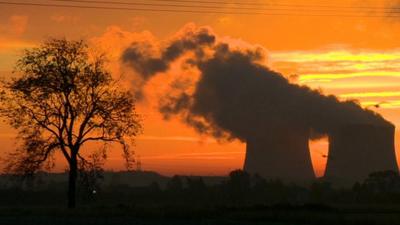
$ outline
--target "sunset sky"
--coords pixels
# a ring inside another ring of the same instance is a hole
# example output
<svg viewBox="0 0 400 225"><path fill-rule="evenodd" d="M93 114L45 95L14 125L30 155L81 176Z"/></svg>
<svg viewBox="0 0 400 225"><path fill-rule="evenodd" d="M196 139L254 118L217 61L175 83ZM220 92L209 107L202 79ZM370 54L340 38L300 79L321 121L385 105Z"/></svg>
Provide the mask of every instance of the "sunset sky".
<svg viewBox="0 0 400 225"><path fill-rule="evenodd" d="M207 1L130 1L147 4L153 2L154 6L138 5L107 5L103 3L92 4L69 1L7 1L48 5L102 6L109 9L54 7L3 4L0 0L0 76L10 76L14 64L22 49L32 47L49 37L65 37L71 39L83 38L100 50L106 52L110 59L109 68L116 76L123 72L120 66L120 54L134 40L150 40L162 44L186 27L194 27L206 26L211 28L219 38L240 45L261 46L267 50L268 56L265 64L272 69L282 73L293 82L319 89L326 94L335 94L341 99L357 99L361 105L382 114L385 118L400 128L400 14L395 12L397 5L400 12L400 2L380 0L343 0L339 1L317 0L280 0L222 1L204 4ZM156 99L165 82L159 79L154 79L149 82L145 89L149 97L138 103L138 112L143 117L144 133L136 138L135 154L140 157L143 169L157 171L163 174L224 175L230 171L243 166L245 144L238 141L227 143L219 143L211 137L200 136L177 119L164 121L156 108ZM318 176L323 174L328 144L325 139L311 144L311 153L315 171ZM0 124L0 140L2 144L1 152L9 151L15 144L15 131L4 124ZM116 170L123 169L121 153L117 150L110 154L107 168ZM400 134L396 139L397 160L400 161ZM128 73L123 76L128 87L132 80ZM139 8L142 10L117 10L116 8ZM66 166L60 163L55 170L63 170ZM172 9L171 12L143 9ZM191 6L187 7L165 6L165 4ZM181 10L197 12L175 12ZM250 12L245 14L231 12ZM209 13L198 13L202 10ZM198 6L212 6L202 8Z"/></svg>

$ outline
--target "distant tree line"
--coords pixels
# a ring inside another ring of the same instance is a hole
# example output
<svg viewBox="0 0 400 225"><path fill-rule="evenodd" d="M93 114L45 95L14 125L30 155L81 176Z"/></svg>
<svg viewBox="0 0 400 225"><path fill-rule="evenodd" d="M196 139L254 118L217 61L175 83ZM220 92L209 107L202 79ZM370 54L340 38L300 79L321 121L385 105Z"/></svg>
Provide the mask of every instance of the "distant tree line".
<svg viewBox="0 0 400 225"><path fill-rule="evenodd" d="M400 176L392 171L385 171L373 173L361 183L356 183L350 188L334 188L331 183L323 180L318 180L307 186L285 183L277 179L265 179L257 175L251 175L241 169L230 172L228 179L215 184L207 184L202 177L182 176L172 176L164 186L154 181L151 185L134 187L124 184L112 183L102 184L102 177L100 173L86 174L78 184L77 192L79 201L84 205L98 204L105 205L141 206L145 207L158 206L186 206L203 208L221 206L238 207L260 205L271 205L284 204L293 205L316 204L396 204L400 203ZM65 185L56 183L48 185L46 189L21 188L21 186L16 185L0 190L0 196L3 204L10 205L61 205L64 201L61 192L65 192Z"/></svg>

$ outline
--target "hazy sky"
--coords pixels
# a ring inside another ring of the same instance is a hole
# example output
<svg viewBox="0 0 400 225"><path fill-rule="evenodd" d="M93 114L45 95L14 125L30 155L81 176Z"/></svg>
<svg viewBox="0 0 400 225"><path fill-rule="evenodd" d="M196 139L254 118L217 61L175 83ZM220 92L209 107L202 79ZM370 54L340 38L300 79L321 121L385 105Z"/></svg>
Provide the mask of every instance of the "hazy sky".
<svg viewBox="0 0 400 225"><path fill-rule="evenodd" d="M367 0L347 1L326 1L322 0L226 1L231 4L202 4L208 6L218 6L222 9L199 8L197 3L180 3L176 1L136 1L136 3L173 4L185 5L187 10L198 10L238 12L237 8L242 8L241 12L260 12L279 15L248 15L213 13L152 12L148 11L88 9L10 5L0 4L0 75L9 76L15 61L22 49L32 47L49 36L75 38L83 38L110 55L110 69L115 73L120 73L119 58L122 51L134 40L150 40L162 44L188 26L208 26L221 38L240 45L260 45L268 51L268 60L264 63L273 69L285 74L295 82L321 89L324 93L337 95L342 99L358 99L362 105L382 114L386 118L397 126L400 124L400 15L388 9L396 10L394 1ZM145 132L137 140L135 151L140 157L145 170L156 170L165 174L181 173L188 174L224 174L233 169L242 167L244 157L245 145L239 142L220 144L211 138L198 136L194 131L177 120L163 121L156 109L155 101L166 80L154 79L146 87L146 91L150 97L139 104L138 112L143 115ZM326 160L322 156L326 152L327 142L323 140L312 144L311 153L316 173L321 175ZM5 152L15 145L13 138L14 132L4 124L0 126L0 138L3 147L0 151ZM111 156L107 168L122 169L122 164L119 151L115 151ZM9 1L13 2L30 2L48 4L86 5L81 3L48 1ZM116 7L173 9L177 7L131 6L120 5ZM255 10L255 8L266 7L266 11ZM372 107L376 103L381 103L379 108ZM234 4L237 2L251 4L247 5ZM400 154L399 145L396 153ZM64 169L63 164L57 169ZM108 6L100 4L94 6Z"/></svg>

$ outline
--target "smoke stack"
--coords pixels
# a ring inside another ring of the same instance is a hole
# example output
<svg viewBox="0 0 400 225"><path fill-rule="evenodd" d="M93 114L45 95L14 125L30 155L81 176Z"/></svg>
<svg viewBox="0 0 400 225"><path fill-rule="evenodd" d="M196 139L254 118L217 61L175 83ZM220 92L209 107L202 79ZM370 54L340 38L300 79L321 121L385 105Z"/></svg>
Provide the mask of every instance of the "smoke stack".
<svg viewBox="0 0 400 225"><path fill-rule="evenodd" d="M308 142L309 140L309 130L302 128L278 128L280 129L275 129L271 132L265 133L260 133L248 138L246 148L246 156L244 166L244 170L256 175L256 173L265 178L278 178L287 181L294 182L311 180L315 178L311 162Z"/></svg>
<svg viewBox="0 0 400 225"><path fill-rule="evenodd" d="M364 180L370 173L379 171L392 170L398 173L398 167L395 156L394 139L395 127L391 124L384 125L370 124L351 124L340 127L329 135L329 154L325 176L326 178L335 180L337 183L350 184Z"/></svg>

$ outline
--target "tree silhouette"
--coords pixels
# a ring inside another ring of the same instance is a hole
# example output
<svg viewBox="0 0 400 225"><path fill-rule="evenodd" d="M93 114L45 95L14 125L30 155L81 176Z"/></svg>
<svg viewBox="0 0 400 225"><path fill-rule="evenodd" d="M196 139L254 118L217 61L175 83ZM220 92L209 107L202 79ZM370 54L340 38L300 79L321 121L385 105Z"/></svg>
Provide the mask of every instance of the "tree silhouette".
<svg viewBox="0 0 400 225"><path fill-rule="evenodd" d="M87 161L81 151L82 146L90 142L101 142L105 147L106 152L110 143L120 143L129 169L133 161L133 157L128 140L132 140L142 130L139 118L135 111L135 100L132 94L119 87L119 81L113 79L111 75L105 68L105 55L95 56L91 55L87 44L83 40L71 41L64 39L49 39L37 48L26 50L16 64L15 70L16 78L2 80L0 113L12 127L18 130L18 137L21 144L7 158L7 165L6 170L11 173L22 175L32 175L37 171L45 168L54 166L54 155L56 151L61 151L69 165L68 208L75 208L76 183L79 165Z"/></svg>
<svg viewBox="0 0 400 225"><path fill-rule="evenodd" d="M234 170L229 173L229 179L227 183L228 185L228 191L230 195L231 200L236 204L240 205L244 203L249 192L250 192L251 184L251 178L250 174L245 171L241 170Z"/></svg>

